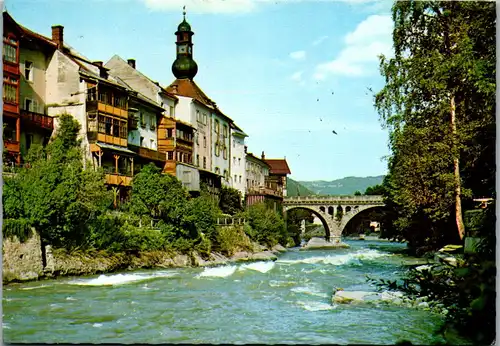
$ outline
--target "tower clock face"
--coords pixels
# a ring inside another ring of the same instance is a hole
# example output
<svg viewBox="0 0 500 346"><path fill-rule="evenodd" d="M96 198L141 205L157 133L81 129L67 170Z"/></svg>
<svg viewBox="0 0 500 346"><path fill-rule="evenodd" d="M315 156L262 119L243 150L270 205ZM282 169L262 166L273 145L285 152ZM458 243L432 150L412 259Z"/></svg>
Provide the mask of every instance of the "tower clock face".
<svg viewBox="0 0 500 346"><path fill-rule="evenodd" d="M180 45L178 48L178 52L179 54L183 54L187 52L187 47L184 45Z"/></svg>

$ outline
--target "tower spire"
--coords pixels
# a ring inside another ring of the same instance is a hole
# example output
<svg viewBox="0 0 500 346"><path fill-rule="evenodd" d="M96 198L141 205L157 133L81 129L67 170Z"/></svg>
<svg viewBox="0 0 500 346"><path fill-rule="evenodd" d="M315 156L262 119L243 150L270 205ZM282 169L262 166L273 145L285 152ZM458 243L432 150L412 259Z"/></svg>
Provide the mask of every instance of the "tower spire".
<svg viewBox="0 0 500 346"><path fill-rule="evenodd" d="M186 7L184 4L183 9L183 20L185 20L186 12Z"/></svg>

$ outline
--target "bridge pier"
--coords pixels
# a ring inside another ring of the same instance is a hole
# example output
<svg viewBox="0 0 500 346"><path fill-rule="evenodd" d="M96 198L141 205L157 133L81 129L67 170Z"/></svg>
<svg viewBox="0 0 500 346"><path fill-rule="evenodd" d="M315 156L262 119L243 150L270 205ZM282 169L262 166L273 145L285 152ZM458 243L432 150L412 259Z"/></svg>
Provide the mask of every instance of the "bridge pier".
<svg viewBox="0 0 500 346"><path fill-rule="evenodd" d="M330 243L339 244L341 241L341 237L336 235L330 235L329 241Z"/></svg>

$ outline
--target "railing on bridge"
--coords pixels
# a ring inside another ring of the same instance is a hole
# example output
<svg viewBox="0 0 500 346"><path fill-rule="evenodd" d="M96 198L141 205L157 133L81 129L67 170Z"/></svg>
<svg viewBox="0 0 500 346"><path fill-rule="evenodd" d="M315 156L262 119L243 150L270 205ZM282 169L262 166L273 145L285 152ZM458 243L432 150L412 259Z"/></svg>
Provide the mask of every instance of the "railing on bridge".
<svg viewBox="0 0 500 346"><path fill-rule="evenodd" d="M383 196L379 195L369 195L351 196L341 195L337 196L331 195L314 195L310 196L295 196L285 197L285 200L301 200L299 201L306 200L341 200L350 201L354 200L369 201L379 201L383 200Z"/></svg>
<svg viewBox="0 0 500 346"><path fill-rule="evenodd" d="M217 225L222 226L241 225L245 224L246 220L247 219L241 218L217 218Z"/></svg>

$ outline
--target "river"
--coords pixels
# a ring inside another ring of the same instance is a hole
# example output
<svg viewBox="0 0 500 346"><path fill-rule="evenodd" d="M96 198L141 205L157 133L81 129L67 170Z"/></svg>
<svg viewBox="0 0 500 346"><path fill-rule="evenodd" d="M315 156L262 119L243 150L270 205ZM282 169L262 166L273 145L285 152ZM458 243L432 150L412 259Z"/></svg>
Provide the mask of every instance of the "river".
<svg viewBox="0 0 500 346"><path fill-rule="evenodd" d="M366 280L365 275L388 279L396 278L403 272L402 261L409 259L398 252L405 244L371 241L348 241L350 249L299 251L295 249L281 255L276 262L241 263L212 268L195 268L134 271L86 277L72 277L3 286L3 327L4 343L202 343L369 344L393 344L401 340L408 340L415 344L429 344L443 340L434 333L443 317L432 312L389 305L331 305L332 287L341 287L347 290L376 290Z"/></svg>

